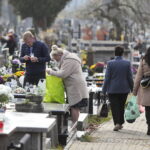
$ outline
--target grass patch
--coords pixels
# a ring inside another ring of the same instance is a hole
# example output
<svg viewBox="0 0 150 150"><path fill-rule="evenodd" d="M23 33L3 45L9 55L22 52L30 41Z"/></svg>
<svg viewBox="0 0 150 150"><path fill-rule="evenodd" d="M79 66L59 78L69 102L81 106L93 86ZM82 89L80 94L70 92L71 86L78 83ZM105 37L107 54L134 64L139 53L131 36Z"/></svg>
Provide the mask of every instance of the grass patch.
<svg viewBox="0 0 150 150"><path fill-rule="evenodd" d="M82 142L93 142L94 141L94 137L93 137L89 134L93 132L91 131L93 131L101 124L105 122L110 120L112 117L110 110L108 116L109 117L103 118L96 115L91 115L88 117L88 121L89 125L87 133L80 138L78 139Z"/></svg>
<svg viewBox="0 0 150 150"><path fill-rule="evenodd" d="M93 137L89 135L91 134L87 133L81 137L80 140L82 142L92 142L93 141Z"/></svg>
<svg viewBox="0 0 150 150"><path fill-rule="evenodd" d="M57 148L57 150L63 150L63 147L59 145Z"/></svg>
<svg viewBox="0 0 150 150"><path fill-rule="evenodd" d="M58 145L58 146L54 148L55 147L51 148L49 149L51 150L63 150L64 148L60 145Z"/></svg>
<svg viewBox="0 0 150 150"><path fill-rule="evenodd" d="M88 126L87 133L80 138L78 139L82 142L93 142L94 141L94 137L93 137L89 134L91 133L101 124L105 122L110 120L112 117L110 110L108 116L109 117L103 118L96 115L90 115L88 118L89 128Z"/></svg>
<svg viewBox="0 0 150 150"><path fill-rule="evenodd" d="M90 115L88 119L89 124L92 125L90 124L94 125L98 125L110 120L112 117L111 113L109 110L108 117L103 117L105 118L101 117L100 117L96 115Z"/></svg>

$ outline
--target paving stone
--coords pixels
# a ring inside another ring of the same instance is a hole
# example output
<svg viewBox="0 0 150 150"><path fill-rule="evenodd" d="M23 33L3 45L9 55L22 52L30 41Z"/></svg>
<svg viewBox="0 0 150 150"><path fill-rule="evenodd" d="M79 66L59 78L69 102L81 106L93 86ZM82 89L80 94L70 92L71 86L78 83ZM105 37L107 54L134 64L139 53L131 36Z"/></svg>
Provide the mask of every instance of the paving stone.
<svg viewBox="0 0 150 150"><path fill-rule="evenodd" d="M93 131L91 135L93 137L94 141L89 143L85 142L76 141L74 142L73 143L68 150L111 150L149 150L150 148L150 136L147 136L146 134L147 130L147 126L145 118L145 114L144 113L133 123L125 123L123 129L118 131L119 132L113 131L114 125L113 126L113 121L111 120L105 123L100 125L97 130Z"/></svg>

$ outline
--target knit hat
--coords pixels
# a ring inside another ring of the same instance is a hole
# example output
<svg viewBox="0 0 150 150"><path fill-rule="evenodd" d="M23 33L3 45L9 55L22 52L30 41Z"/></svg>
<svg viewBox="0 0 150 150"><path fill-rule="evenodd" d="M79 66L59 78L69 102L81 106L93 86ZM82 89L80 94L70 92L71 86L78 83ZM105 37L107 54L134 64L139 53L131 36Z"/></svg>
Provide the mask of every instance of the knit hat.
<svg viewBox="0 0 150 150"><path fill-rule="evenodd" d="M51 53L50 54L51 58L54 56L52 55L59 54L63 54L64 49L60 48L56 45L52 45L51 49L52 49Z"/></svg>

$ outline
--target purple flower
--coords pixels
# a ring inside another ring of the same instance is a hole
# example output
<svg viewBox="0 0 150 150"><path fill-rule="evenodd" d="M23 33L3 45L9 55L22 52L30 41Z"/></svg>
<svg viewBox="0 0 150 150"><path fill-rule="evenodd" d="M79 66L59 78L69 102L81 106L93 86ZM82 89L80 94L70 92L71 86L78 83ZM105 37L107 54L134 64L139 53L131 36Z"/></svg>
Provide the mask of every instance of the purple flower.
<svg viewBox="0 0 150 150"><path fill-rule="evenodd" d="M12 64L20 64L20 60L18 59L13 59L12 62Z"/></svg>

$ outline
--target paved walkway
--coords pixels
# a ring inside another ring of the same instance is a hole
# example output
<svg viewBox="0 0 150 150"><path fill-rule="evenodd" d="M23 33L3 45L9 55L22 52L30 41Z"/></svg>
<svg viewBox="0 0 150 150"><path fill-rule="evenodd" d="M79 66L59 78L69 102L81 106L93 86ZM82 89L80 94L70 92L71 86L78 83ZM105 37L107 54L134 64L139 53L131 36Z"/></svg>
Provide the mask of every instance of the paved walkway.
<svg viewBox="0 0 150 150"><path fill-rule="evenodd" d="M117 132L118 131L113 131L113 126L114 128L113 121L111 120L99 126L97 130L92 133L91 136L94 137L94 141L92 142L86 142L74 141L70 147L69 146L68 150L150 150L150 136L148 136L146 135L147 129L147 125L145 119L145 115L144 113L133 123L125 123L123 129Z"/></svg>

